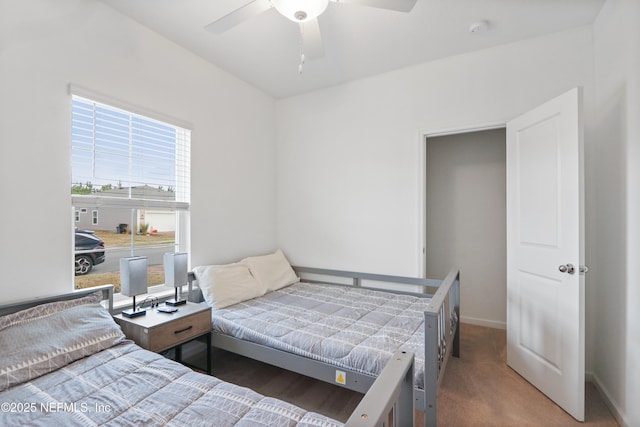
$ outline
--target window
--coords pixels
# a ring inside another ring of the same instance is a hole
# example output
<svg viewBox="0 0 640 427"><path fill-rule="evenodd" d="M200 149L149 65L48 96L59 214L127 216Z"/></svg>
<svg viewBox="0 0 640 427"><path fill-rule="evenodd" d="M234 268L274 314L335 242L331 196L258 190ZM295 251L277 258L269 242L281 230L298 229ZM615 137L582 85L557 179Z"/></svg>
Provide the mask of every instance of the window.
<svg viewBox="0 0 640 427"><path fill-rule="evenodd" d="M119 261L122 257L143 255L149 258L149 286L164 285L163 256L164 252L188 252L190 189L190 130L149 116L140 114L74 94L72 98L72 202L75 213L75 288L84 288L111 283L120 291ZM91 216L77 214L78 210L85 212L91 211Z"/></svg>

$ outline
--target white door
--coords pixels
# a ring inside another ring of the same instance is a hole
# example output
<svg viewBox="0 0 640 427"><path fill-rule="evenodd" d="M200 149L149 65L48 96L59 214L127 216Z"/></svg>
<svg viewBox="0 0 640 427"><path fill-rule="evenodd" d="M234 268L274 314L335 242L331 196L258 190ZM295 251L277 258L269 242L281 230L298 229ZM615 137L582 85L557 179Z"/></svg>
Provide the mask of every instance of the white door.
<svg viewBox="0 0 640 427"><path fill-rule="evenodd" d="M507 123L507 364L578 420L584 421L584 277L580 270L584 262L583 215L581 90L576 88Z"/></svg>

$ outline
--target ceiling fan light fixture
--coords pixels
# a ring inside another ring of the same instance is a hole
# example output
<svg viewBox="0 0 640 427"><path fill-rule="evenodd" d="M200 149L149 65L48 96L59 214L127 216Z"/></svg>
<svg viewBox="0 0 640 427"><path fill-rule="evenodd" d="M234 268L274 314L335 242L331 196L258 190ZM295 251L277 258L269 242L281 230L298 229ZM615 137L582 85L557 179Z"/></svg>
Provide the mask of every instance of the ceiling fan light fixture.
<svg viewBox="0 0 640 427"><path fill-rule="evenodd" d="M314 19L323 13L328 6L329 0L271 0L273 5L279 13L291 20L299 23Z"/></svg>

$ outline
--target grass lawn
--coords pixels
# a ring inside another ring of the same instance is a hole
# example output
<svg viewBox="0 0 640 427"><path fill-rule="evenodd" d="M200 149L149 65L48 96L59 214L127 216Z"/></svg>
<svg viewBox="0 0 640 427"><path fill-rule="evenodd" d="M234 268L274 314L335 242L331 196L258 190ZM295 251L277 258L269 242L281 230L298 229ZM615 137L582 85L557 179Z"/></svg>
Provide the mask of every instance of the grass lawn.
<svg viewBox="0 0 640 427"><path fill-rule="evenodd" d="M112 272L89 274L82 276L75 276L75 289L81 289L88 288L108 284L113 284L115 293L120 292L120 276L119 272ZM148 287L161 284L164 284L164 269L162 265L156 265L154 266L149 266L148 271Z"/></svg>
<svg viewBox="0 0 640 427"><path fill-rule="evenodd" d="M146 234L138 234L134 235L134 242L135 246L147 246L171 244L175 244L175 232L162 232L164 233ZM116 248L129 247L131 244L131 234L120 234L108 231L95 231L95 235L103 240L107 249L112 248Z"/></svg>

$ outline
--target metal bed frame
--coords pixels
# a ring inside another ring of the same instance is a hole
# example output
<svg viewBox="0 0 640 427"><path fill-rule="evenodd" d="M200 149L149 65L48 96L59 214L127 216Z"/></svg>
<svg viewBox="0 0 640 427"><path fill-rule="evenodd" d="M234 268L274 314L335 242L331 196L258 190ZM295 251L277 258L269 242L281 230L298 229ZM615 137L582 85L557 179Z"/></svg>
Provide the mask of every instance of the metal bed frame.
<svg viewBox="0 0 640 427"><path fill-rule="evenodd" d="M414 354L410 352L397 351L371 386L369 391L356 408L346 423L344 427L414 427L414 422L413 380L414 376ZM113 314L114 285L104 285L97 287L74 291L67 293L16 301L11 303L0 305L0 316L9 314L45 303L74 299L100 291L103 305Z"/></svg>
<svg viewBox="0 0 640 427"><path fill-rule="evenodd" d="M424 389L414 388L415 409L424 412L424 427L435 427L437 423L437 392L450 356L460 357L460 335L458 326L460 305L460 275L458 269L452 269L443 280L403 277L294 266L294 269L302 281L309 283L319 283L340 286L351 286L431 298L431 302L425 312L425 358ZM232 337L228 335L212 331L212 346L326 382L335 384L362 393L367 393L376 379L374 376L347 370L319 361L277 349ZM203 301L202 295L199 289L193 289L193 284L196 280L194 273L189 273L189 300L197 302ZM393 289L363 286L369 282L376 282L383 285L393 284ZM336 383L337 370L346 372L346 382ZM412 291L396 290L401 288L414 290L421 287L422 293Z"/></svg>
<svg viewBox="0 0 640 427"><path fill-rule="evenodd" d="M0 306L0 316L2 316L23 310L28 308L47 303L60 301L71 300L92 294L98 291L102 293L101 297L106 309L112 314L113 312L113 305L114 285L103 285L87 289L75 290L68 293L49 295L27 299L19 300L10 303L4 304Z"/></svg>

